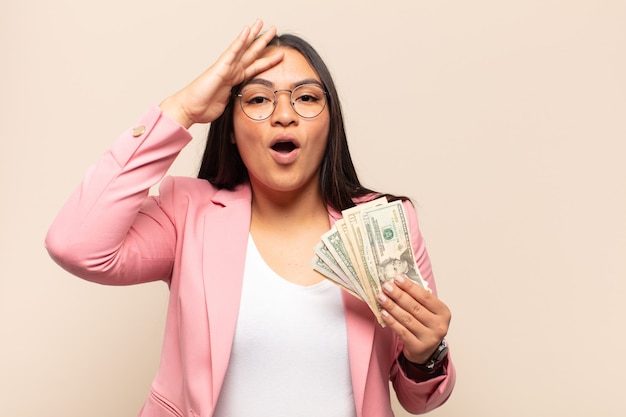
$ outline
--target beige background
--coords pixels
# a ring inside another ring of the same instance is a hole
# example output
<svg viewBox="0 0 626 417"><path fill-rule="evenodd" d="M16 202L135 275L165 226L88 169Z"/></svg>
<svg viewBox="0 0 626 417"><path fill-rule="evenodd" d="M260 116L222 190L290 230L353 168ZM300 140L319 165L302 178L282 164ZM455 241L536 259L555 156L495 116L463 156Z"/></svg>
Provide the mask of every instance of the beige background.
<svg viewBox="0 0 626 417"><path fill-rule="evenodd" d="M342 96L354 160L365 184L415 198L441 293L454 315L449 338L459 374L457 387L450 401L432 416L623 416L626 369L624 328L626 279L626 116L626 1L611 1L361 1L155 1L3 0L0 6L0 188L2 192L0 246L0 416L104 417L134 416L144 400L157 365L167 293L165 285L153 284L129 288L104 287L74 279L50 261L42 244L47 227L88 166L148 107L185 84L212 62L243 26L257 17L310 40L329 63ZM171 172L194 175L206 128L202 126Z"/></svg>

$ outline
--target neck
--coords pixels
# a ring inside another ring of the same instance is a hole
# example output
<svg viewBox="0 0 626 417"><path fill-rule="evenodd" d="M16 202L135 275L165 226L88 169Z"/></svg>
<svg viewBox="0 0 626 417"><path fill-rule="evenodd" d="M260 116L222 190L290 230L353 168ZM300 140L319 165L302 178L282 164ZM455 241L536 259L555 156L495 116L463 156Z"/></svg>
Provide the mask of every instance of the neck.
<svg viewBox="0 0 626 417"><path fill-rule="evenodd" d="M314 192L268 193L252 188L252 213L250 229L250 233L262 257L272 270L285 279L296 284L308 286L319 282L324 278L312 269L311 263L314 253L313 249L320 240L321 236L329 229L329 215L317 187Z"/></svg>
<svg viewBox="0 0 626 417"><path fill-rule="evenodd" d="M284 230L294 227L299 228L310 222L318 222L322 219L328 219L328 215L327 208L323 202L319 188L303 190L296 192L289 193L267 192L253 188L252 196L252 221L254 225L259 226L263 225L278 227Z"/></svg>

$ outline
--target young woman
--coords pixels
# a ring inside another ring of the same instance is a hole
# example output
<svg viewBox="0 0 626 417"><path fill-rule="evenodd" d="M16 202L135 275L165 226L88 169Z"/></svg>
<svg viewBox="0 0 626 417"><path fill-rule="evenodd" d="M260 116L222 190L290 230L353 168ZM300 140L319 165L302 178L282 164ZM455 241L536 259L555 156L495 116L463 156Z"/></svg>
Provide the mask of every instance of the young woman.
<svg viewBox="0 0 626 417"><path fill-rule="evenodd" d="M335 286L310 267L314 246L346 208L380 196L360 184L350 158L337 93L326 65L308 43L292 35L277 36L274 27L261 34L261 20L246 28L213 65L190 84L145 113L134 127L125 132L89 172L56 218L47 235L46 246L53 259L70 272L85 279L115 286L162 280L171 287L161 363L140 417L202 416L342 416L377 417L392 416L388 381L392 382L400 403L411 413L422 413L437 407L449 398L456 376L444 342L450 320L450 310L437 297L429 260L412 206L405 200L417 263L432 292L427 291L401 275L386 284L378 298L386 327L380 326L365 303ZM192 139L187 129L195 123L211 123L199 178L165 177L156 196L147 196L150 188L161 180L180 151Z"/></svg>

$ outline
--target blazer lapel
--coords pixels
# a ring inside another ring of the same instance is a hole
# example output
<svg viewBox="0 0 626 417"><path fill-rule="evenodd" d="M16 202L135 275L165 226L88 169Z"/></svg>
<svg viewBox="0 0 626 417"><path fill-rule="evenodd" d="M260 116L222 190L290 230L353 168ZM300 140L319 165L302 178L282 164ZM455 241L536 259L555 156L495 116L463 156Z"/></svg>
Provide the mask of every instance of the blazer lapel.
<svg viewBox="0 0 626 417"><path fill-rule="evenodd" d="M241 295L246 253L246 244L249 234L251 207L251 193L248 186L242 186L233 192L223 190L216 193L212 200L217 208L206 215L204 221L203 270L210 339L212 380L212 405L216 404L224 379L229 361L238 314Z"/></svg>
<svg viewBox="0 0 626 417"><path fill-rule="evenodd" d="M378 325L372 313L366 303L350 294L342 290L346 320L349 358L354 399L357 411L357 415L361 416L364 402L366 384L372 351L375 328Z"/></svg>

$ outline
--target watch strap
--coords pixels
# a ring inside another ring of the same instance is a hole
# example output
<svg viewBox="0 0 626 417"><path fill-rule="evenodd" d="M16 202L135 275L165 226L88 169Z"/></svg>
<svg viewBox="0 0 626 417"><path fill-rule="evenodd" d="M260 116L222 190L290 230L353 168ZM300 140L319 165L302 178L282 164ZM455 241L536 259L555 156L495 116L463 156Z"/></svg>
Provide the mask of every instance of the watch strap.
<svg viewBox="0 0 626 417"><path fill-rule="evenodd" d="M409 364L412 368L417 369L428 374L434 374L441 369L444 364L447 357L448 351L448 346L446 340L444 338L437 347L437 348L431 356L424 364L420 364L409 361L404 355L403 353L400 354L399 361L401 365ZM406 366L403 367L406 369Z"/></svg>

